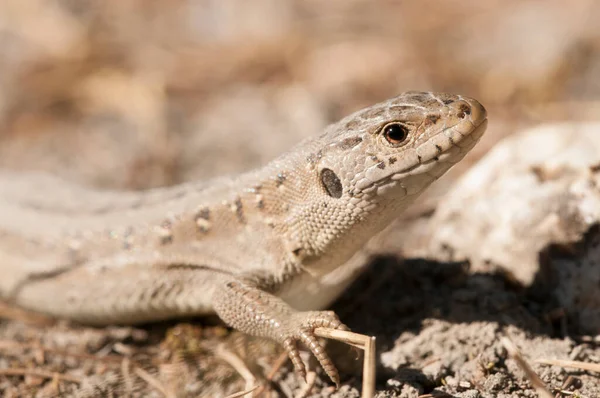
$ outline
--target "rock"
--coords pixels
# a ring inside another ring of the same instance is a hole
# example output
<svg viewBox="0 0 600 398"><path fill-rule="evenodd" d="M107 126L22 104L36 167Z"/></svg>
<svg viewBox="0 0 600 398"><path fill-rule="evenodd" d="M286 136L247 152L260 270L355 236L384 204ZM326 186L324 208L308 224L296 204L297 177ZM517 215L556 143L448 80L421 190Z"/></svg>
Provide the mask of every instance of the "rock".
<svg viewBox="0 0 600 398"><path fill-rule="evenodd" d="M594 226L600 222L600 123L564 123L540 126L510 137L500 143L462 178L439 204L429 224L431 236L424 253L418 254L444 261L469 260L473 271L495 272L500 271L519 284L529 287L536 283L551 289L554 296L568 313L580 317L579 322L589 332L598 332L600 328L600 234Z"/></svg>

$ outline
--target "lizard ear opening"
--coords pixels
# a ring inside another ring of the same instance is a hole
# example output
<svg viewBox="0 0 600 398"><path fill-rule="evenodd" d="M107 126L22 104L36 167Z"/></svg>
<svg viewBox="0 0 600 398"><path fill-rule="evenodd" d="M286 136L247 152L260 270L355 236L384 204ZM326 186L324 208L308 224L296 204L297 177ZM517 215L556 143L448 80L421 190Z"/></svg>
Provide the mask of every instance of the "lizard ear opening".
<svg viewBox="0 0 600 398"><path fill-rule="evenodd" d="M325 167L321 172L321 181L328 195L334 198L339 198L342 196L343 188L341 181L334 171Z"/></svg>

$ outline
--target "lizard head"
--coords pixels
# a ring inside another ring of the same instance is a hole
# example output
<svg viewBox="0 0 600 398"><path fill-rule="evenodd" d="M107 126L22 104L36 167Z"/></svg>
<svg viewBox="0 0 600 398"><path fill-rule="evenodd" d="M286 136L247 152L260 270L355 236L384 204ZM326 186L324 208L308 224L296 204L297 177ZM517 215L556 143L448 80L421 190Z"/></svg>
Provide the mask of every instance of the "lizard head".
<svg viewBox="0 0 600 398"><path fill-rule="evenodd" d="M315 254L332 251L332 246L350 246L345 239L338 239L359 224L350 235L356 246L389 223L429 185L465 156L482 136L487 124L486 110L476 100L462 96L439 93L415 92L406 92L397 97L357 112L330 126L311 146L313 150L308 158L309 168L317 182L310 185L318 187L311 194L312 198L320 197L298 215L311 227L312 242L306 242Z"/></svg>
<svg viewBox="0 0 600 398"><path fill-rule="evenodd" d="M486 110L476 100L462 96L439 93L407 92L400 96L352 114L329 128L320 139L328 143L323 146L317 168L323 193L333 199L340 199L368 206L369 198L376 202L390 200L398 202L417 195L461 159L477 142L487 126Z"/></svg>

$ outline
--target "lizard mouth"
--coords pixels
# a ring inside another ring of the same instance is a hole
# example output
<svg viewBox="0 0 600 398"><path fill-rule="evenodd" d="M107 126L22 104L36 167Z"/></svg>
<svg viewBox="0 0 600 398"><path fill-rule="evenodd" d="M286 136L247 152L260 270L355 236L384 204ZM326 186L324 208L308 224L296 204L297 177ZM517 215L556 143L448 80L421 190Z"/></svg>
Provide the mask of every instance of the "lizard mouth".
<svg viewBox="0 0 600 398"><path fill-rule="evenodd" d="M416 169L421 167L440 162L449 162L453 164L458 162L476 144L483 135L487 127L487 119L483 119L478 125L473 124L474 127L470 133L466 134L460 132L456 130L458 124L454 126L445 129L439 134L444 134L448 139L449 146L438 154L427 158L422 157L418 157L418 163L390 174L386 178L394 179L394 176L407 174ZM457 131L462 137L457 141L453 134Z"/></svg>

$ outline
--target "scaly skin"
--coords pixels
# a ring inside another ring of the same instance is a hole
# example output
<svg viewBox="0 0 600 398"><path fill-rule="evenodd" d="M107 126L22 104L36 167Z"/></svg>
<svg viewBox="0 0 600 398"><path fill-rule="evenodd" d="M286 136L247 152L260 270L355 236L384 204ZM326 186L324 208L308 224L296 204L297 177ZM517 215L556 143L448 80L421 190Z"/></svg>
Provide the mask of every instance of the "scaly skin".
<svg viewBox="0 0 600 398"><path fill-rule="evenodd" d="M473 147L486 129L486 110L475 100L449 94L410 92L354 113L260 169L237 176L143 192L113 192L88 190L47 176L0 173L0 295L22 307L91 324L134 323L216 312L228 325L250 334L271 338L283 344L299 374L306 375L296 347L299 340L311 350L333 381L339 383L337 371L312 332L318 327L347 329L332 312L315 311L326 307L357 274L350 258L374 235L396 218L420 193L458 161Z"/></svg>

